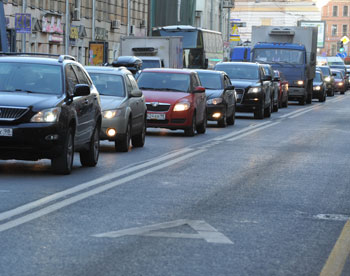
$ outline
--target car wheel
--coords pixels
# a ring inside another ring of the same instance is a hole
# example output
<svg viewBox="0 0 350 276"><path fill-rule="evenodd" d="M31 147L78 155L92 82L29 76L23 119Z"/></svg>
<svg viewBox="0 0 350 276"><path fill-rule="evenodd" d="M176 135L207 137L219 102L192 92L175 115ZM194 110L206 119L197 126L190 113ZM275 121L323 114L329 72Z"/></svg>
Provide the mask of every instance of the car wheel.
<svg viewBox="0 0 350 276"><path fill-rule="evenodd" d="M207 112L205 109L203 121L200 125L197 126L197 133L202 134L204 134L206 132L207 122Z"/></svg>
<svg viewBox="0 0 350 276"><path fill-rule="evenodd" d="M257 119L264 119L264 101L263 101L260 106L259 106L257 110L254 111L254 118Z"/></svg>
<svg viewBox="0 0 350 276"><path fill-rule="evenodd" d="M74 139L73 130L69 128L67 135L66 140L64 144L63 151L61 155L51 160L51 166L54 172L54 173L59 174L66 175L71 173L73 163L74 155Z"/></svg>
<svg viewBox="0 0 350 276"><path fill-rule="evenodd" d="M275 102L273 108L273 112L278 112L279 106L279 101L277 100L276 104Z"/></svg>
<svg viewBox="0 0 350 276"><path fill-rule="evenodd" d="M233 107L232 114L228 117L227 118L227 124L230 125L234 125L235 121L235 107Z"/></svg>
<svg viewBox="0 0 350 276"><path fill-rule="evenodd" d="M185 135L191 137L195 135L196 129L196 115L194 112L192 119L192 123L190 128L186 129L185 129L184 133L185 131Z"/></svg>
<svg viewBox="0 0 350 276"><path fill-rule="evenodd" d="M115 151L120 152L128 152L131 144L131 121L129 121L127 125L126 133L116 138L115 143Z"/></svg>
<svg viewBox="0 0 350 276"><path fill-rule="evenodd" d="M96 166L97 162L98 162L100 145L99 132L99 128L95 127L94 131L89 144L89 149L80 152L80 161L82 165L83 166L92 167Z"/></svg>
<svg viewBox="0 0 350 276"><path fill-rule="evenodd" d="M341 91L343 92L340 92L340 94L345 94L345 91Z"/></svg>
<svg viewBox="0 0 350 276"><path fill-rule="evenodd" d="M305 96L304 96L300 99L299 100L299 104L301 105L305 105Z"/></svg>
<svg viewBox="0 0 350 276"><path fill-rule="evenodd" d="M335 94L335 90L336 89L332 88L331 96L333 97Z"/></svg>
<svg viewBox="0 0 350 276"><path fill-rule="evenodd" d="M268 118L271 117L272 109L272 103L271 101L269 105L266 109L265 107L264 114L264 116Z"/></svg>
<svg viewBox="0 0 350 276"><path fill-rule="evenodd" d="M224 128L227 126L227 110L226 108L221 119L217 121L218 126Z"/></svg>
<svg viewBox="0 0 350 276"><path fill-rule="evenodd" d="M135 147L143 147L145 143L146 129L146 119L142 128L141 134L140 132L139 134L132 137L132 145Z"/></svg>

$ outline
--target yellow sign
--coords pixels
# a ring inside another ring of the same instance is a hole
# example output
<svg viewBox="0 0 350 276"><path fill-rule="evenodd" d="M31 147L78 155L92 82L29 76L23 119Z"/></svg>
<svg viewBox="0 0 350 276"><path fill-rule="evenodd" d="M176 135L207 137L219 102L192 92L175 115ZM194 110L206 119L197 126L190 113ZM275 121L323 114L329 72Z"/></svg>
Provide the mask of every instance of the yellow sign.
<svg viewBox="0 0 350 276"><path fill-rule="evenodd" d="M350 40L347 36L345 36L341 38L341 42L342 41L344 45L348 44Z"/></svg>
<svg viewBox="0 0 350 276"><path fill-rule="evenodd" d="M240 41L240 36L238 30L238 26L235 24L234 24L231 29L230 40L231 41Z"/></svg>

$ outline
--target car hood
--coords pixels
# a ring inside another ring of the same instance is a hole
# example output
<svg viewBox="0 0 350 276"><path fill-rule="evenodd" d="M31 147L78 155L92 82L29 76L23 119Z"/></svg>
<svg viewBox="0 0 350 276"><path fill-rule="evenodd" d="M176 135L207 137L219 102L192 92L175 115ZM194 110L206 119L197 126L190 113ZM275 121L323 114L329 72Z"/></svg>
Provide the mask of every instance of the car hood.
<svg viewBox="0 0 350 276"><path fill-rule="evenodd" d="M64 99L63 95L57 95L39 94L20 92L1 92L0 90L1 104L2 106L6 106L27 107L33 107L33 111L41 110L54 107L56 106L60 106Z"/></svg>
<svg viewBox="0 0 350 276"><path fill-rule="evenodd" d="M257 80L249 80L235 79L231 79L231 81L232 85L236 88L244 88L260 86L262 84Z"/></svg>
<svg viewBox="0 0 350 276"><path fill-rule="evenodd" d="M221 97L223 92L223 89L216 90L212 90L206 89L206 97L207 99L211 99L219 97Z"/></svg>
<svg viewBox="0 0 350 276"><path fill-rule="evenodd" d="M118 108L121 104L121 103L125 101L125 98L123 97L108 96L100 95L101 104L101 108L103 111L106 110L114 109Z"/></svg>
<svg viewBox="0 0 350 276"><path fill-rule="evenodd" d="M161 92L163 91L158 91L142 90L143 93L145 97L146 102L156 102L167 103L171 104L174 103L183 98L190 98L191 94L190 93L180 92L175 92L167 91Z"/></svg>

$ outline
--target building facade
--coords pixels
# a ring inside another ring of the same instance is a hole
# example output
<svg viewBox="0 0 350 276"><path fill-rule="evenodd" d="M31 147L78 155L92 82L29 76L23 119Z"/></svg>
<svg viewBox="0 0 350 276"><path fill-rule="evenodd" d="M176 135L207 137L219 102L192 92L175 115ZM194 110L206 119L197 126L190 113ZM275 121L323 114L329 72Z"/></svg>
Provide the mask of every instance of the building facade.
<svg viewBox="0 0 350 276"><path fill-rule="evenodd" d="M19 52L24 52L58 54L67 54L75 56L81 64L100 64L106 62L111 62L114 58L118 56L119 45L121 36L130 35L140 36L147 35L147 26L149 10L149 0L41 0L5 0L4 5L7 28L10 34L15 35L14 41L16 41L15 50ZM27 20L31 30L25 34L14 32L15 28L19 26L18 22L24 19L19 14L29 15L31 20ZM92 52L92 49L98 52Z"/></svg>
<svg viewBox="0 0 350 276"><path fill-rule="evenodd" d="M251 40L251 34L252 26L270 25L281 26L297 26L298 21L321 21L321 9L316 5L316 1L310 0L280 0L276 1L272 0L235 0L235 7L231 12L231 19L236 26L233 31L239 39L237 39L237 45L242 44L248 44Z"/></svg>
<svg viewBox="0 0 350 276"><path fill-rule="evenodd" d="M321 54L325 56L335 56L339 51L339 43L342 37L346 36L350 39L350 0L332 0L322 7L322 18L326 23L326 34L325 47L321 50ZM349 51L350 49L349 44L344 45L347 56L349 55Z"/></svg>

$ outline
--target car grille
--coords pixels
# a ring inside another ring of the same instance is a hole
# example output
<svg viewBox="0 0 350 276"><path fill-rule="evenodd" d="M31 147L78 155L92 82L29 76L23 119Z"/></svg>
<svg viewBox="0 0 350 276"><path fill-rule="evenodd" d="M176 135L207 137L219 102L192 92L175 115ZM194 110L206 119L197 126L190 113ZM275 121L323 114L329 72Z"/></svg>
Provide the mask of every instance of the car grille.
<svg viewBox="0 0 350 276"><path fill-rule="evenodd" d="M169 120L165 119L167 120L147 120L147 123L152 124L168 124L169 122Z"/></svg>
<svg viewBox="0 0 350 276"><path fill-rule="evenodd" d="M28 108L10 107L1 107L0 105L0 120L7 121L13 121L18 119L24 115L28 110Z"/></svg>
<svg viewBox="0 0 350 276"><path fill-rule="evenodd" d="M169 110L170 106L170 104L166 103L146 103L147 107L147 110L150 111L158 111L167 112Z"/></svg>

